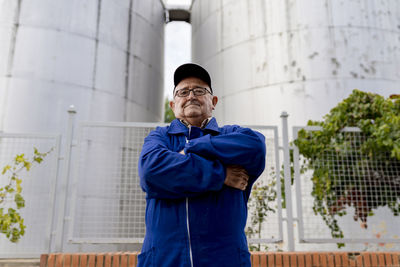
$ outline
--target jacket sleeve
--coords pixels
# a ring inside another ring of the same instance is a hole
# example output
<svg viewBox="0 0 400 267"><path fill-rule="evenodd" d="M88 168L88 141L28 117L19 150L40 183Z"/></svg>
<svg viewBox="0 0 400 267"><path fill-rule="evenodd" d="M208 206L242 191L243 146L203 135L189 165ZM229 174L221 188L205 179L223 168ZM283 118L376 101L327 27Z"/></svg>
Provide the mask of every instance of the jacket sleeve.
<svg viewBox="0 0 400 267"><path fill-rule="evenodd" d="M195 154L183 155L177 152L173 152L168 148L167 135L161 131L162 127L153 131L146 137L140 157L138 166L141 186L146 193L148 198L161 198L174 199L195 196L208 191L217 191L222 188L226 175L224 166L219 160L215 159L210 160Z"/></svg>
<svg viewBox="0 0 400 267"><path fill-rule="evenodd" d="M265 137L260 133L247 128L237 127L231 133L218 135L216 136L208 135L195 139L189 141L185 146L185 154L197 154L205 158L213 160L219 160L224 165L239 165L246 169L249 175L256 178L264 171L266 150L265 143Z"/></svg>

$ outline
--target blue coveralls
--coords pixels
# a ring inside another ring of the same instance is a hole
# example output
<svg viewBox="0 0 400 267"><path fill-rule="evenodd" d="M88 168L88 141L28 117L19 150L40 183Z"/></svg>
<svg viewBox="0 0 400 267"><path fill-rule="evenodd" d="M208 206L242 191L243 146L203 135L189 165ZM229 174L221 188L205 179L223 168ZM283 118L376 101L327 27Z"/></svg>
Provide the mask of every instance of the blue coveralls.
<svg viewBox="0 0 400 267"><path fill-rule="evenodd" d="M146 233L138 265L140 267L222 267L251 266L246 237L244 232L247 216L247 203L252 185L265 168L265 136L248 128L232 125L219 128L216 121L213 117L204 129L193 126L189 128L176 119L168 127L158 127L146 137L139 161L139 172L141 188L146 192ZM239 165L245 168L249 175L248 188L244 191L226 186L224 183L227 165ZM185 155L178 153L184 149Z"/></svg>

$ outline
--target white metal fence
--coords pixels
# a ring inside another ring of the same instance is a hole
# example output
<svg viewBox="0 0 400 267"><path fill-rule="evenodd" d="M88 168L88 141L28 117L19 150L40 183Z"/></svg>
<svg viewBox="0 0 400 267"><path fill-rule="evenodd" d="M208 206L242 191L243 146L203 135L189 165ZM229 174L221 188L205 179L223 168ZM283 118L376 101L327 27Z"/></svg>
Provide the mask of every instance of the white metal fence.
<svg viewBox="0 0 400 267"><path fill-rule="evenodd" d="M60 155L60 137L51 135L0 134L0 167L6 164L17 154L23 153L30 154L35 146L41 151L54 150L43 163L35 168L24 178L23 191L27 205L22 211L27 227L27 232L18 244L12 244L0 235L0 257L30 257L51 251L70 251L72 246L80 246L84 244L94 244L91 250L96 250L96 244L121 244L140 243L144 236L145 195L140 189L137 168L138 157L145 137L159 124L143 123L82 122L73 135L73 124L71 119L64 145L63 155ZM279 243L285 245L280 247L289 250L295 250L295 244L308 243L353 243L400 244L400 216L395 216L388 206L376 208L376 204L383 196L398 199L400 169L398 161L382 157L373 160L365 161L360 149L356 147L346 153L346 157L336 151L326 151L326 159L302 172L305 163L296 147L290 144L288 135L287 116L282 115L282 136L279 135L277 126L249 126L265 135L267 148L266 169L255 185L254 190L266 186L270 188L268 205L271 209L267 213L266 220L259 225L260 233L249 234L249 244L264 244ZM329 228L315 207L315 199L313 195L313 173L319 167L326 167L340 162L343 168L329 175L338 192L345 192L328 203L327 212L338 210L334 217L343 233L344 238L333 238ZM343 134L356 143L364 137L357 128L345 129ZM253 226L251 220L256 208L254 199L249 201L249 218L246 230ZM314 127L294 127L292 136L296 138L298 131L303 128L308 131L319 131ZM62 170L58 165L59 159L64 159ZM356 201L365 201L366 205L355 205ZM290 157L290 149L294 151L292 161ZM370 217L365 221L366 211ZM283 199L286 207L282 209ZM377 199L367 199L372 196ZM395 201L398 208L400 203Z"/></svg>
<svg viewBox="0 0 400 267"><path fill-rule="evenodd" d="M72 209L72 220L69 231L69 241L76 243L82 242L97 243L135 243L142 242L145 232L144 218L145 212L145 195L140 188L137 165L144 138L158 125L149 123L82 123L78 129L79 135L77 145L78 153L76 157L73 186Z"/></svg>
<svg viewBox="0 0 400 267"><path fill-rule="evenodd" d="M79 125L78 132L77 151L73 182L71 221L69 232L69 241L75 243L133 243L142 242L145 232L144 218L145 214L145 195L140 189L137 165L141 148L145 137L159 124L149 123L100 123L86 122ZM251 127L265 134L268 148L266 162L266 168L263 174L259 179L257 185L269 185L273 181L277 181L276 190L280 191L280 180L275 177L279 171L277 127L261 126ZM249 242L277 242L282 241L282 228L280 223L282 215L280 201L280 193L271 204L276 212L268 212L268 220L263 226L262 235L253 237Z"/></svg>
<svg viewBox="0 0 400 267"><path fill-rule="evenodd" d="M279 178L281 165L280 167L281 161L279 155L279 143L278 126L244 126L260 132L264 135L267 149L266 154L266 163L264 171L253 186L254 190L271 187L274 187L272 189L268 190L259 191L263 197L270 198L270 200L266 202L270 209L270 210L266 212L265 221L260 225L261 229L260 233L249 234L248 231L249 227L256 228L257 225L252 226L252 221L256 215L257 217L256 210L257 208L255 204L257 200L255 198L251 198L249 202L249 213L246 230L248 237L248 242L253 244L264 243L277 243L283 241L282 216L281 193L281 182Z"/></svg>

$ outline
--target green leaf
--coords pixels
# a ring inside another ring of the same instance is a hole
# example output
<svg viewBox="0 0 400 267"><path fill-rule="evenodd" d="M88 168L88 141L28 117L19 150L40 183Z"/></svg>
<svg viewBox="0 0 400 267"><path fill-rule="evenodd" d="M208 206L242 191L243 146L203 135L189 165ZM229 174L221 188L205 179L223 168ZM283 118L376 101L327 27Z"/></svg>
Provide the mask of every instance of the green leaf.
<svg viewBox="0 0 400 267"><path fill-rule="evenodd" d="M22 181L21 179L16 179L16 190L17 188L16 192L19 193L21 193L22 189L21 185Z"/></svg>
<svg viewBox="0 0 400 267"><path fill-rule="evenodd" d="M25 167L27 171L29 171L32 165L32 163L30 162L26 162L28 161L24 162L24 167Z"/></svg>
<svg viewBox="0 0 400 267"><path fill-rule="evenodd" d="M25 201L21 194L17 194L19 193L15 194L14 200L16 204L18 209L25 207Z"/></svg>
<svg viewBox="0 0 400 267"><path fill-rule="evenodd" d="M24 162L27 160L24 158L24 154L19 154L21 155L17 155L15 158L15 162L18 163L16 164Z"/></svg>
<svg viewBox="0 0 400 267"><path fill-rule="evenodd" d="M43 158L39 157L34 157L34 161L40 164L43 160Z"/></svg>
<svg viewBox="0 0 400 267"><path fill-rule="evenodd" d="M2 174L3 176L9 169L10 171L11 167L10 165L6 165L3 169Z"/></svg>

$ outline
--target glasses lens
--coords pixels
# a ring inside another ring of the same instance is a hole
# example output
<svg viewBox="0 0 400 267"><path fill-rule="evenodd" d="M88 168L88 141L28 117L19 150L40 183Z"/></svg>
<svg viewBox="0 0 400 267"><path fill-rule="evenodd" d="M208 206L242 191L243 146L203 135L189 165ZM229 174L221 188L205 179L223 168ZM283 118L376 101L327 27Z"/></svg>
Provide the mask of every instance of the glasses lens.
<svg viewBox="0 0 400 267"><path fill-rule="evenodd" d="M197 88L193 89L193 92L195 96L200 96L206 94L206 90L203 88Z"/></svg>
<svg viewBox="0 0 400 267"><path fill-rule="evenodd" d="M189 95L190 91L189 89L182 89L178 91L177 90L177 95L180 97L184 97L188 95Z"/></svg>

